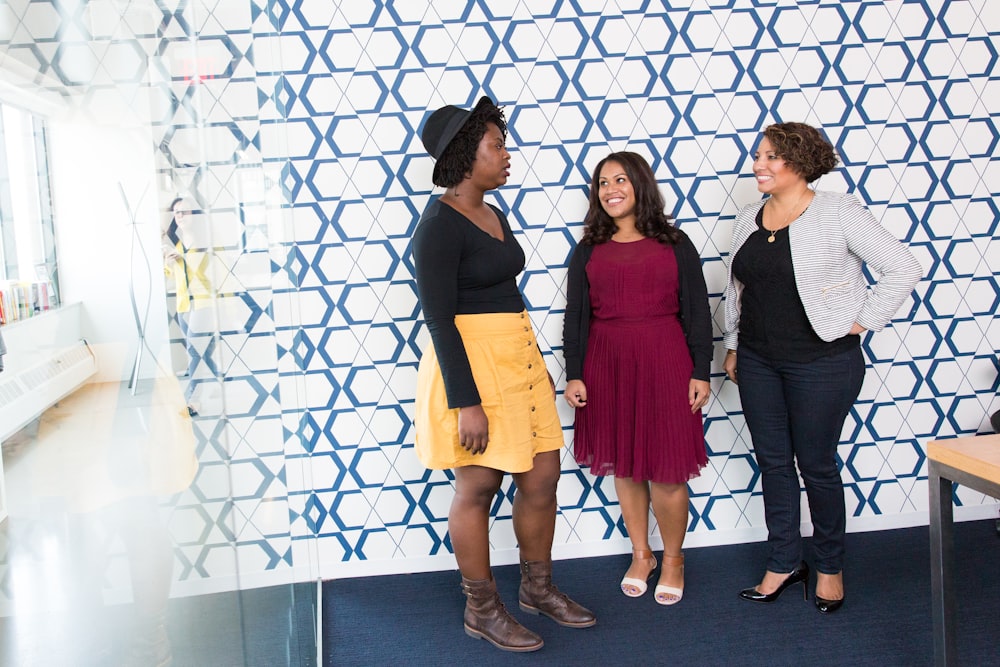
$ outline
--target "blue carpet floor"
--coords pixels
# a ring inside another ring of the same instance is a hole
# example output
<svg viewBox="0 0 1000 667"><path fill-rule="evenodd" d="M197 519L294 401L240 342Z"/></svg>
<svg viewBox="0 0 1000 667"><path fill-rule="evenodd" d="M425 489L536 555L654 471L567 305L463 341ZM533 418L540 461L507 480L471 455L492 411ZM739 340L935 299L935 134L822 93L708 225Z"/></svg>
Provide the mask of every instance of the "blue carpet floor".
<svg viewBox="0 0 1000 667"><path fill-rule="evenodd" d="M516 566L496 567L495 574L501 594L515 618L544 637L545 647L531 654L501 652L485 641L466 637L462 624L464 602L457 571L335 580L324 583L324 664L345 667L360 665L796 665L876 665L882 667L932 664L928 527L848 534L846 577L847 599L843 608L831 616L820 616L813 603L813 580L805 603L799 586L788 589L778 602L768 605L748 603L736 597L740 589L758 582L766 555L765 543L686 549L686 591L682 602L672 607L657 606L650 591L641 599L626 598L617 587L630 559L628 555L557 561L553 569L558 587L598 614L598 625L587 629L564 629L546 618L522 613L516 604L519 576ZM994 520L959 523L955 526L956 592L958 603L958 650L962 665L1000 665L1000 542Z"/></svg>

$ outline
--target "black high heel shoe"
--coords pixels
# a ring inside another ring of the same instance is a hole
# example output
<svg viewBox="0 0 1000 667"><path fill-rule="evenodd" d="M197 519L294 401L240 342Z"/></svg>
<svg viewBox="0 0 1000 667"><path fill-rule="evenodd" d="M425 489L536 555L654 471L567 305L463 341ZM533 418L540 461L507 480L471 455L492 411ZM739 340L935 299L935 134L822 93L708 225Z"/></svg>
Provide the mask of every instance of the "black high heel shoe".
<svg viewBox="0 0 1000 667"><path fill-rule="evenodd" d="M843 604L844 600L843 598L836 600L830 600L815 596L815 605L820 613L826 614L830 614L840 609Z"/></svg>
<svg viewBox="0 0 1000 667"><path fill-rule="evenodd" d="M815 605L819 612L825 614L830 614L836 612L844 604L844 596L840 599L830 599L824 598L816 594L815 597ZM817 575L817 590L819 586L819 575Z"/></svg>
<svg viewBox="0 0 1000 667"><path fill-rule="evenodd" d="M803 584L803 589L804 599L808 598L808 590L809 568L806 562L802 561L799 566L792 571L775 591L769 594L764 594L760 592L754 587L745 589L740 592L739 597L745 600L754 602L769 603L776 601L783 592L789 587L800 582ZM819 606L819 601L817 598L817 606ZM841 601L836 601L838 606ZM832 601L824 601L828 603Z"/></svg>

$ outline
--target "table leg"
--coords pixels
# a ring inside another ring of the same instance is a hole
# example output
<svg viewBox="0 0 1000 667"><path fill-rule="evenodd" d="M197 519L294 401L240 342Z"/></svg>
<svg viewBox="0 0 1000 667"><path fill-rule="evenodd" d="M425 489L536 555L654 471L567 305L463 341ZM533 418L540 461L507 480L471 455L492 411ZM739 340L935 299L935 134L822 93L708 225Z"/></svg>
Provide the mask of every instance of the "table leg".
<svg viewBox="0 0 1000 667"><path fill-rule="evenodd" d="M930 543L934 661L935 665L949 665L958 664L955 646L954 594L951 577L953 562L953 523L952 480L940 476L935 463L931 462L928 467Z"/></svg>

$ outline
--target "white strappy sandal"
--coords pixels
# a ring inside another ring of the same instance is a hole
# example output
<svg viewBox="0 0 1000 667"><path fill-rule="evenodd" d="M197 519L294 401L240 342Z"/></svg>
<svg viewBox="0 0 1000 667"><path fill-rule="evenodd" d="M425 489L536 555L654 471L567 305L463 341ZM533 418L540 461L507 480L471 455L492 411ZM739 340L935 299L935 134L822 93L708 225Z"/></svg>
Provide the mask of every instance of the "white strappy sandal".
<svg viewBox="0 0 1000 667"><path fill-rule="evenodd" d="M657 563L652 551L648 549L633 549L633 561L638 560L652 560L652 566L646 579L644 580L627 576L622 578L620 586L622 591L626 596L635 598L644 595L647 590L648 586L647 582L651 579L655 571Z"/></svg>
<svg viewBox="0 0 1000 667"><path fill-rule="evenodd" d="M662 584L658 584L655 588L654 599L659 604L668 606L675 604L681 600L683 596L683 588L669 586ZM669 556L663 555L662 562L664 567L680 567L683 576L684 556Z"/></svg>

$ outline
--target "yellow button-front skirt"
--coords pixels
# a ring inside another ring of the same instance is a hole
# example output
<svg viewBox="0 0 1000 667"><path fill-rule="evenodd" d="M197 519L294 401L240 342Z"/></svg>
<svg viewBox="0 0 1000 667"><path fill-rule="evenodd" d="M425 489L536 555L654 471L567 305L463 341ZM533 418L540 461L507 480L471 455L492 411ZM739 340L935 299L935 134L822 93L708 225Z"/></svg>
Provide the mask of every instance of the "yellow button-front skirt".
<svg viewBox="0 0 1000 667"><path fill-rule="evenodd" d="M469 465L478 465L508 472L524 472L533 468L533 458L538 453L560 449L565 443L546 369L527 312L515 313L494 313L456 316L455 322L463 340L483 407L489 422L489 442L485 453L473 455L458 444L458 409L449 409L437 356L432 344L425 350L419 365L415 406L415 450L422 463L430 469L447 469Z"/></svg>

